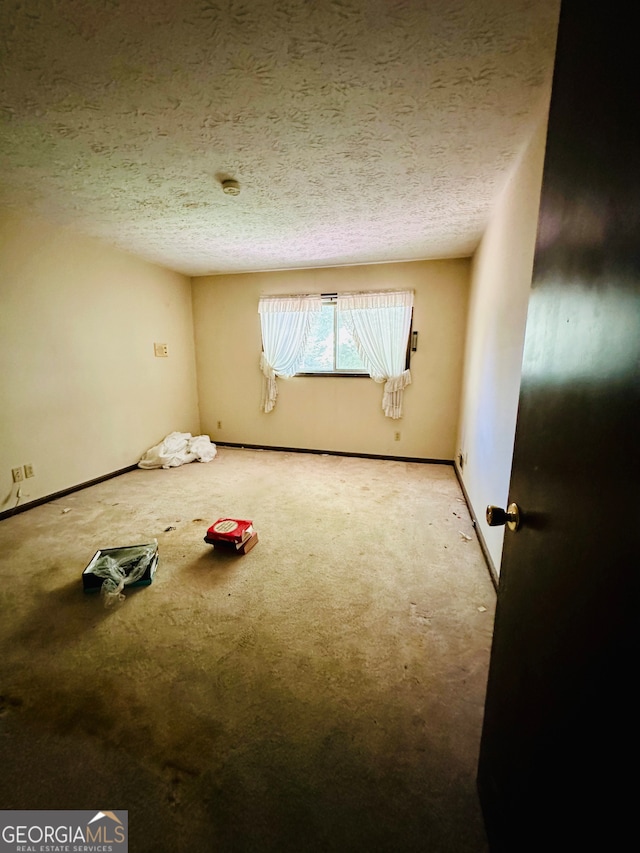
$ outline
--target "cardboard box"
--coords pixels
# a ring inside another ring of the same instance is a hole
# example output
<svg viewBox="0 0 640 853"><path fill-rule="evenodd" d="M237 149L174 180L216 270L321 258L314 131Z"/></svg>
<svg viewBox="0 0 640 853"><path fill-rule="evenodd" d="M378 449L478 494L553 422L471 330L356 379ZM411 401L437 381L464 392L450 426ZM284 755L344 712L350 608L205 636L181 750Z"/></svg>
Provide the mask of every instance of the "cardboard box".
<svg viewBox="0 0 640 853"><path fill-rule="evenodd" d="M130 584L126 584L126 587L133 588L143 586L147 586L151 584L158 565L158 552L156 543L98 550L82 574L83 588L85 592L100 591L105 578L93 573L104 557L110 557L122 563L126 575L138 565L140 558L136 559L136 554L140 548L155 548L155 552L150 560L146 557L142 558L148 560L144 573L140 579ZM130 553L132 559L128 565L127 558Z"/></svg>

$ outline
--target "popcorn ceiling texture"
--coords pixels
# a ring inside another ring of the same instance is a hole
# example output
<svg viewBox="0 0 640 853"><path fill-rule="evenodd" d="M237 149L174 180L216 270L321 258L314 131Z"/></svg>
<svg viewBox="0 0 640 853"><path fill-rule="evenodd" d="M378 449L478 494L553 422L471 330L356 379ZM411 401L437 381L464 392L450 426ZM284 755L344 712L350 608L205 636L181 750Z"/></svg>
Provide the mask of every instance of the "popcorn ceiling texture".
<svg viewBox="0 0 640 853"><path fill-rule="evenodd" d="M470 255L476 247L496 197L545 104L550 88L559 0L188 0L0 0L0 207L66 225L168 267L190 275ZM238 197L224 195L219 182L228 176L240 181Z"/></svg>

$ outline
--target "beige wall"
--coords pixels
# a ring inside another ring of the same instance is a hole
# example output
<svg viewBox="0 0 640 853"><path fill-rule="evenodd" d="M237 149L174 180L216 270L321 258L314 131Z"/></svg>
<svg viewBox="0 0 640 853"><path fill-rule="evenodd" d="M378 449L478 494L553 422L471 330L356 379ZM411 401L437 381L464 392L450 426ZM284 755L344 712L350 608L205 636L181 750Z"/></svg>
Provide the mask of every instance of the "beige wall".
<svg viewBox="0 0 640 853"><path fill-rule="evenodd" d="M136 463L144 450L173 430L199 432L190 280L57 227L5 217L0 221L0 512L16 505L17 487L11 481L11 469L32 462L37 476L22 483L22 504ZM153 342L167 343L169 358L154 358Z"/></svg>
<svg viewBox="0 0 640 853"><path fill-rule="evenodd" d="M197 372L202 428L214 440L248 444L453 460L458 422L469 278L469 260L447 260L207 277L193 280ZM383 387L368 378L300 377L278 380L279 394L275 410L268 414L260 411L262 373L259 369L261 337L257 308L260 295L277 294L338 292L385 289L415 289L414 327L419 333L419 346L411 361L412 385L405 390L403 419L393 420L385 417L381 407ZM393 439L398 430L401 435L399 442Z"/></svg>
<svg viewBox="0 0 640 853"><path fill-rule="evenodd" d="M473 261L471 291L458 448L464 459L462 474L466 490L495 567L499 571L505 528L489 528L485 520L485 508L489 503L504 507L507 503L520 383L522 356L527 309L532 273L546 134L546 114L506 185Z"/></svg>

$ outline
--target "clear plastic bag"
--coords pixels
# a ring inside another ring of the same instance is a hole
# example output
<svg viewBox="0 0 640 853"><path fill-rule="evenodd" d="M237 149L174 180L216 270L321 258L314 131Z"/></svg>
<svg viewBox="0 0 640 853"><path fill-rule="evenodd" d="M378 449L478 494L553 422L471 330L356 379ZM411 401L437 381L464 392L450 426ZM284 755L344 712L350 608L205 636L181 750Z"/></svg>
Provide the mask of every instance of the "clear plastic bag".
<svg viewBox="0 0 640 853"><path fill-rule="evenodd" d="M113 550L110 554L105 554L99 558L91 570L95 576L104 578L101 590L104 606L108 608L123 601L125 597L123 591L125 586L130 585L140 580L157 557L158 547L157 539L148 544Z"/></svg>

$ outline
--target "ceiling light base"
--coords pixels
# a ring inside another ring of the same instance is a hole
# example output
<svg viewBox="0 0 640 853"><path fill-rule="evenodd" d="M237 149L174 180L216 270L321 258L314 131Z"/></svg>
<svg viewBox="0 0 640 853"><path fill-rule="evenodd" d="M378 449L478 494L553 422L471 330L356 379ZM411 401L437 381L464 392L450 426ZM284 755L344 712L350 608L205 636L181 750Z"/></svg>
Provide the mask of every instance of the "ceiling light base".
<svg viewBox="0 0 640 853"><path fill-rule="evenodd" d="M240 192L240 185L236 180L228 179L223 181L222 182L222 189L225 194L233 196L237 196Z"/></svg>

